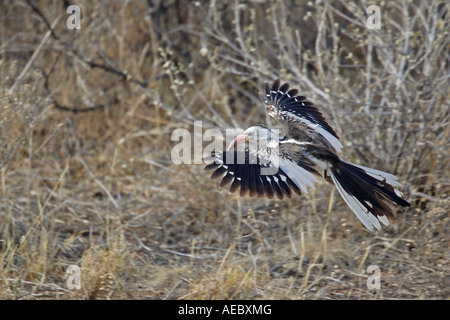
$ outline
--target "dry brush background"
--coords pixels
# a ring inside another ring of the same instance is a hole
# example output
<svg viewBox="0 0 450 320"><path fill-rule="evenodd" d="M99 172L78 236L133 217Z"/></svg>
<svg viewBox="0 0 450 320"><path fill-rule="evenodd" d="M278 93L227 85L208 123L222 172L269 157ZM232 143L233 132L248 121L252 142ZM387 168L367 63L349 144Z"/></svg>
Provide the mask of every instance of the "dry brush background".
<svg viewBox="0 0 450 320"><path fill-rule="evenodd" d="M444 1L271 1L25 1L0 1L0 299L449 299L449 210L450 206L449 125L449 3ZM244 128L261 122L276 128L277 124L267 117L257 95L264 82L278 78L290 82L318 106L344 142L344 159L399 175L403 191L412 207L397 212L397 221L381 231L368 232L328 183L307 194L285 201L243 198L218 188L201 165L173 165L171 133L178 127L193 131L193 121L202 121L204 128ZM64 276L68 265L81 266L81 290L68 290ZM68 4L79 4L82 13L81 30L69 30L66 26ZM377 3L381 9L381 30L369 30L365 25L368 5ZM366 285L368 265L381 267L381 289L369 290Z"/></svg>

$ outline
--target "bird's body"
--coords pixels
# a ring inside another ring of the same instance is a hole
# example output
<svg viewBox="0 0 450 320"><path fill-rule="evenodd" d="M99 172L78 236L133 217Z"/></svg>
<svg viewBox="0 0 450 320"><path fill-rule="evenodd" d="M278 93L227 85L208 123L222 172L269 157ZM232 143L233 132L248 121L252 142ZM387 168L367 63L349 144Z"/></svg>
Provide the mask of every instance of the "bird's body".
<svg viewBox="0 0 450 320"><path fill-rule="evenodd" d="M381 171L345 162L337 155L343 147L336 133L328 124L318 109L303 96L298 96L296 89L289 90L289 84L283 84L280 88L280 81L276 80L271 87L265 84L265 95L261 95L269 115L277 119L284 126L285 136L279 139L275 132L262 125L250 127L237 137L224 153L214 153L214 161L205 168L213 171L212 179L222 177L221 187L231 184L230 191L235 193L240 187L240 196L248 193L252 196L267 197L272 198L276 196L281 199L285 196L292 197L292 191L298 194L307 193L321 177L335 185L344 200L361 221L368 229L381 228L380 222L387 225L394 217L390 204L394 203L403 206L410 206L402 197L402 193L396 187L400 186L395 176Z"/></svg>

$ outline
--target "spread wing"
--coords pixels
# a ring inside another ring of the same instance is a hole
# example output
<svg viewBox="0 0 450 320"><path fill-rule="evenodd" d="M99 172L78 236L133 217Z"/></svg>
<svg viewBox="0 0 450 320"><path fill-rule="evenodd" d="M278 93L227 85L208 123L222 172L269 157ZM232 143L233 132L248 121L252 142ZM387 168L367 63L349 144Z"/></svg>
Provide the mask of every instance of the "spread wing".
<svg viewBox="0 0 450 320"><path fill-rule="evenodd" d="M294 135L299 132L305 132L309 137L313 136L317 136L330 145L339 153L343 147L336 133L325 120L322 114L312 102L306 101L306 97L298 95L298 89L293 89L289 90L289 84L285 83L280 86L280 79L276 79L270 88L269 82L265 84L265 95L260 95L266 106L267 113L276 119L288 129L287 135Z"/></svg>
<svg viewBox="0 0 450 320"><path fill-rule="evenodd" d="M291 198L293 192L299 195L303 192L308 193L307 187L314 187L314 183L318 181L315 175L318 174L316 170L303 163L299 164L293 161L286 155L282 154L276 158L272 155L266 154L256 154L252 157L248 150L242 151L228 150L228 151L213 153L211 158L205 159L207 161L213 161L205 167L205 170L214 170L210 179L216 179L221 178L220 187L225 187L231 184L229 191L233 193L240 189L240 196L244 196L248 193L251 197L256 196L261 198L265 196L271 199L276 196L280 199L286 197Z"/></svg>

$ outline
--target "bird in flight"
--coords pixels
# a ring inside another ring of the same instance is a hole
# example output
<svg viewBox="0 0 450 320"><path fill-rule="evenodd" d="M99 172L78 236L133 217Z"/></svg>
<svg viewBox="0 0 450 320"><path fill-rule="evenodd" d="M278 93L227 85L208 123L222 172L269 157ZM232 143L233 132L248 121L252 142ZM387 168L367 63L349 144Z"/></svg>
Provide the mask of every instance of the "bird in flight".
<svg viewBox="0 0 450 320"><path fill-rule="evenodd" d="M266 112L281 123L286 134L280 138L275 131L261 125L252 126L237 136L225 151L213 151L210 158L205 160L213 161L204 168L213 171L211 179L221 178L220 187L230 186L230 192L237 192L240 188L240 196L246 195L272 198L277 197L281 199L285 197L291 198L292 194L308 193L308 188L312 188L322 177L328 182L335 185L340 195L364 226L372 231L374 227L381 230L381 223L388 226L390 221L395 219L391 206L395 204L405 207L410 206L398 189L401 186L396 176L385 172L341 160L338 154L343 147L336 132L330 127L319 110L295 89L289 89L289 84L285 83L280 86L280 80L276 79L272 85L265 83L265 93L260 95L265 105Z"/></svg>

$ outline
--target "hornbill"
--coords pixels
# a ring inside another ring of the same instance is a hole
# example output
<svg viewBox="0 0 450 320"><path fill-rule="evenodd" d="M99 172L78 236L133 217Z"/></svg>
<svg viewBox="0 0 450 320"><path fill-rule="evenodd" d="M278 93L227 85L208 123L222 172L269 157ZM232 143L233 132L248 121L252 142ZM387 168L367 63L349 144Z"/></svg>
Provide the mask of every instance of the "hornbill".
<svg viewBox="0 0 450 320"><path fill-rule="evenodd" d="M272 198L276 196L282 200L286 195L290 199L293 192L299 195L303 192L308 193L308 187L314 188L314 184L322 177L330 183L335 185L342 198L356 215L366 228L372 231L374 227L381 230L381 222L388 227L389 219L395 220L391 205L395 204L405 207L410 206L397 188L401 186L396 176L385 172L341 160L338 155L343 147L336 132L330 127L319 110L295 89L289 90L289 84L285 83L280 86L280 80L276 79L272 85L265 84L265 94L260 94L268 114L279 121L285 130L285 137L279 138L275 131L261 125L252 126L237 136L226 151L212 153L211 162L204 169L213 171L211 179L221 178L220 188L231 184L230 191L235 193L239 188L241 196L247 195Z"/></svg>

